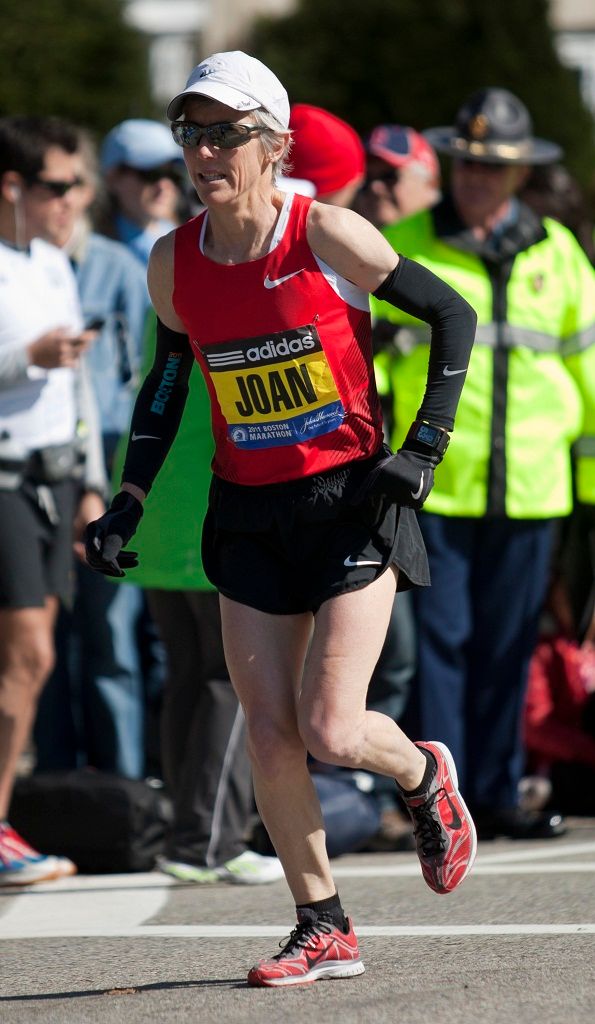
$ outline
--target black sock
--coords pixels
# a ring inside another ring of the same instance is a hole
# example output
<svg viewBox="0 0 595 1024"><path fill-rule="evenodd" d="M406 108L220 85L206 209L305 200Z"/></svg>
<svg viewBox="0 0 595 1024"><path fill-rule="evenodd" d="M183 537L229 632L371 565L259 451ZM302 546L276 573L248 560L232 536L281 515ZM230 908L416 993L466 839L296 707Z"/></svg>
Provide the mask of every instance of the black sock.
<svg viewBox="0 0 595 1024"><path fill-rule="evenodd" d="M437 764L436 759L432 753L423 747L418 747L421 753L425 755L426 759L426 768L422 779L418 787L410 791L405 790L401 788L402 793L408 798L420 796L426 792L434 776L437 769Z"/></svg>
<svg viewBox="0 0 595 1024"><path fill-rule="evenodd" d="M304 904L296 905L296 909L298 921L323 916L337 927L346 933L349 929L348 923L344 913L338 893L336 892L333 896L325 899Z"/></svg>

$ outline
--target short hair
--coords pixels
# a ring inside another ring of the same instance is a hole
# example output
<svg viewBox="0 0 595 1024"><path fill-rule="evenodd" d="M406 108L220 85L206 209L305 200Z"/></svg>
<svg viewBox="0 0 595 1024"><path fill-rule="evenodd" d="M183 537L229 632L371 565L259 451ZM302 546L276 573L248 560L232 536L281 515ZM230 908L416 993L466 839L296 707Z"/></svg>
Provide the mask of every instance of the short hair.
<svg viewBox="0 0 595 1024"><path fill-rule="evenodd" d="M76 128L68 122L57 117L9 116L0 118L0 176L9 171L17 171L26 179L35 177L43 169L46 152L51 148L56 147L70 154L77 152L79 145L79 141Z"/></svg>
<svg viewBox="0 0 595 1024"><path fill-rule="evenodd" d="M266 129L259 139L267 154L271 155L276 143L283 140L287 132L271 113L262 108L258 108L252 112L254 116L254 123ZM273 164L273 185L277 182L279 177L288 174L290 169L289 156L293 140L291 137L286 143L281 155Z"/></svg>

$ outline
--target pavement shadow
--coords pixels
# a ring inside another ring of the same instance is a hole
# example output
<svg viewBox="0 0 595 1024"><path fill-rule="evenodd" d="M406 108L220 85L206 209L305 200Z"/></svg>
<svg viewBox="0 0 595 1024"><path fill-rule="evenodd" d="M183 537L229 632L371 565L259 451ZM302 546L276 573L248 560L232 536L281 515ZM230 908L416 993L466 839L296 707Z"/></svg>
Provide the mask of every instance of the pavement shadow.
<svg viewBox="0 0 595 1024"><path fill-rule="evenodd" d="M213 979L150 983L145 985L132 985L128 987L118 987L110 989L98 989L17 995L11 996L0 996L0 1003L32 1003L56 1000L111 996L115 997L142 994L146 992L182 989L200 989L210 987L218 987L223 989L242 988L248 986L244 978L236 978L234 979Z"/></svg>

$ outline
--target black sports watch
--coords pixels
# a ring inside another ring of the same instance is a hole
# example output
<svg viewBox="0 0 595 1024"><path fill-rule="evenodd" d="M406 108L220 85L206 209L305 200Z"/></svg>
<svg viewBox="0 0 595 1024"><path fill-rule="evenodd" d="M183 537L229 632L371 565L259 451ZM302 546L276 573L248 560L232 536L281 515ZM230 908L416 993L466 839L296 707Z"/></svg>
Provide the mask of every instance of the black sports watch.
<svg viewBox="0 0 595 1024"><path fill-rule="evenodd" d="M415 420L411 426L408 432L405 443L413 441L420 445L429 452L434 452L440 456L443 456L448 446L450 440L450 436L447 430L441 427L435 426L424 420Z"/></svg>

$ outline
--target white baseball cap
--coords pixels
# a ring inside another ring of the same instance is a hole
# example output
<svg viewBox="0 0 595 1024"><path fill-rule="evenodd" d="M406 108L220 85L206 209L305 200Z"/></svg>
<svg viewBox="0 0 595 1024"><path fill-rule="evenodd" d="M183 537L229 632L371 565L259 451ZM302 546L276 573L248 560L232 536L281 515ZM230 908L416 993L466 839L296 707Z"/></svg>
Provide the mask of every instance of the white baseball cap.
<svg viewBox="0 0 595 1024"><path fill-rule="evenodd" d="M290 111L287 92L279 80L270 69L257 59L241 51L230 51L215 54L205 59L192 70L184 90L172 99L167 108L167 117L174 121L182 114L184 100L187 96L200 95L212 98L238 111L250 111L262 107L274 116L284 128L288 128Z"/></svg>

